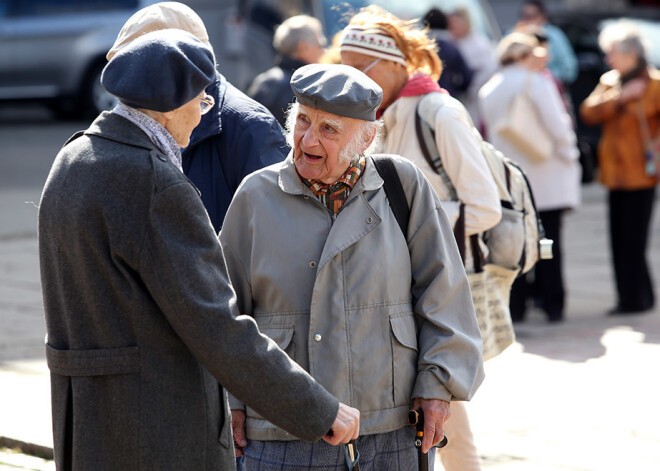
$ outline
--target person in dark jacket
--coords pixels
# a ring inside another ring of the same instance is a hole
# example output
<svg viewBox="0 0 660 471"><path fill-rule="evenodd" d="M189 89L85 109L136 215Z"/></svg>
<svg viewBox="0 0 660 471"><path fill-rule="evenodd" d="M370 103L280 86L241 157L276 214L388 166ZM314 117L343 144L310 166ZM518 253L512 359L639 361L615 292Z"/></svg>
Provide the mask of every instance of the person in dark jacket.
<svg viewBox="0 0 660 471"><path fill-rule="evenodd" d="M358 436L359 411L339 403L258 329L251 317L239 316L235 293L228 280L223 253L196 190L182 172L179 148L187 146L192 130L215 104L203 90L216 78L212 49L184 30L166 30L141 35L106 65L100 82L120 102L111 112L103 112L86 131L76 134L57 155L43 191L39 211L39 250L47 334L46 356L51 375L54 450L56 467L63 470L233 469L235 461L226 390L231 391L294 434L312 442L322 438L335 446Z"/></svg>
<svg viewBox="0 0 660 471"><path fill-rule="evenodd" d="M295 70L304 65L318 62L322 55L326 41L320 21L316 18L305 15L297 15L287 19L276 29L273 40L273 45L278 54L275 66L256 77L248 89L248 95L268 108L282 126L285 126L285 113L289 106L293 102L294 96L289 84L291 77Z"/></svg>
<svg viewBox="0 0 660 471"><path fill-rule="evenodd" d="M446 15L439 9L433 8L424 16L424 21L431 31L431 33L438 47L438 55L442 61L443 69L438 84L443 88L448 91L450 95L456 97L458 94L465 93L471 84L473 73L465 61L460 51L453 43L450 35L447 30L448 21Z"/></svg>
<svg viewBox="0 0 660 471"><path fill-rule="evenodd" d="M194 131L189 144L182 152L184 172L201 192L202 200L217 234L221 229L227 209L236 190L244 177L256 170L284 160L289 152L283 130L271 113L262 105L247 96L227 81L223 75L216 71L216 78L205 92L214 98L216 106L203 116L200 124ZM108 60L137 37L148 32L162 29L175 28L185 30L196 36L200 41L208 43L209 38L203 22L193 10L180 2L161 2L142 9L129 18L118 35L114 45L106 56Z"/></svg>

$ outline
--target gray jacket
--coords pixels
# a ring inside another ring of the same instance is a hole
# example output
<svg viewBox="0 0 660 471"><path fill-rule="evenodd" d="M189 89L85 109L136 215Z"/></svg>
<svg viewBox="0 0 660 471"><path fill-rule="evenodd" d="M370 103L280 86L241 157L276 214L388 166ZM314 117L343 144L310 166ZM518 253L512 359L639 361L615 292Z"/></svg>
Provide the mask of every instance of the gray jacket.
<svg viewBox="0 0 660 471"><path fill-rule="evenodd" d="M241 312L253 315L262 330L337 398L361 411L360 433L364 435L392 431L405 426L412 397L469 400L483 379L481 340L467 279L449 222L432 187L419 169L408 161L396 156L395 164L411 207L407 243L386 200L382 181L369 157L365 170L335 219L298 177L290 154L286 161L256 172L245 179L229 208L220 238ZM261 418L259 413L247 407L247 434L253 440L293 439ZM231 398L232 408L242 408L241 402Z"/></svg>
<svg viewBox="0 0 660 471"><path fill-rule="evenodd" d="M57 156L43 192L39 214L40 261L48 335L47 359L51 374L54 444L57 469L90 470L205 470L234 469L234 450L225 388L276 423L303 439L316 440L328 431L337 413L338 402L260 332L251 317L239 316L234 293L229 284L222 251L196 189L136 126L118 115L103 113L84 134L70 141Z"/></svg>

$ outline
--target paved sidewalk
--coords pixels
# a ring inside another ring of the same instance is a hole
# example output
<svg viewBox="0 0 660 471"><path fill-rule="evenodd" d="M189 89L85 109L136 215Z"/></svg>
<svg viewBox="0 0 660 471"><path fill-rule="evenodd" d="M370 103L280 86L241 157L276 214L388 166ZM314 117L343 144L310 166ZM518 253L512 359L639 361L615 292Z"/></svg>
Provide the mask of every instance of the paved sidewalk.
<svg viewBox="0 0 660 471"><path fill-rule="evenodd" d="M501 471L602 471L628 469L639 471L652 471L660 468L660 407L656 404L660 389L656 365L660 362L660 311L629 317L608 317L603 313L615 303L607 245L604 191L596 186L585 187L585 202L581 208L567 217L565 227L566 272L569 295L566 322L548 325L539 312L531 312L527 321L516 326L519 341L502 355L486 363L487 379L469 406L475 436L484 461L484 469ZM36 209L22 202L38 200L38 191L19 189L3 190L0 195L0 259L0 436L46 448L51 447L49 383L43 348L45 330L39 278L36 232ZM657 280L660 275L660 220L655 217L651 253L653 271ZM21 458L0 450L0 469L42 469L33 464L15 465Z"/></svg>

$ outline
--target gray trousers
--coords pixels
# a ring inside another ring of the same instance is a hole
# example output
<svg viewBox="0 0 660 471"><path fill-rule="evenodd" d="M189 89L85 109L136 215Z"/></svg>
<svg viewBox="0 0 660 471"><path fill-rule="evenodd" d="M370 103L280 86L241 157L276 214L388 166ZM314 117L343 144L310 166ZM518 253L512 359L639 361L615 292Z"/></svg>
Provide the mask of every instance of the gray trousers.
<svg viewBox="0 0 660 471"><path fill-rule="evenodd" d="M322 440L315 443L300 441L260 441L250 440L245 452L245 471L283 471L290 470L347 471L347 467L343 447L330 445ZM362 436L357 439L357 447L360 454L359 463L360 471L418 471L418 453L414 445L415 431L414 427L407 426L394 432ZM435 455L435 448L429 452L432 471Z"/></svg>

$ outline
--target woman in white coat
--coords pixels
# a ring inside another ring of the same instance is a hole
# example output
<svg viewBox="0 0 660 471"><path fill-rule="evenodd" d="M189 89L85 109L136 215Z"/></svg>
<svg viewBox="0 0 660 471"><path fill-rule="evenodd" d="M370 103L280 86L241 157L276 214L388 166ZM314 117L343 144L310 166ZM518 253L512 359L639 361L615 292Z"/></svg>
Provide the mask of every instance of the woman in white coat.
<svg viewBox="0 0 660 471"><path fill-rule="evenodd" d="M442 67L435 50L435 42L423 31L415 28L412 23L403 21L378 7L372 6L363 9L351 19L340 40L341 62L363 71L383 89L383 99L377 115L382 118L385 130L380 151L401 155L414 162L429 180L454 228L460 213L460 202L464 205L465 236L481 233L497 224L502 216L498 191L480 147L480 142L465 107L439 87L437 83ZM479 471L481 467L465 408L461 402L452 402L451 415L445 427L450 444L439 452L446 471ZM427 163L416 134L415 123L417 108L420 103L420 115L427 126L431 126L435 135L435 144L445 172L455 190L454 196L442 177ZM469 244L465 244L465 266L470 270L473 266Z"/></svg>
<svg viewBox="0 0 660 471"><path fill-rule="evenodd" d="M549 322L557 322L563 320L565 293L562 274L561 218L564 212L578 205L580 201L580 183L581 171L578 160L579 154L571 120L564 107L555 85L545 76L539 72L540 60L547 53L533 36L522 33L513 33L502 39L497 49L502 68L481 89L479 94L481 113L490 142L507 156L518 163L528 176L547 237L553 240L553 259L540 261L535 267L534 296L539 300ZM527 93L533 108L552 143L552 150L545 160L540 161L533 158L496 130L509 111L511 103L519 93ZM531 287L525 278L520 278L513 285L510 304L513 321L523 321L528 298L532 295Z"/></svg>

